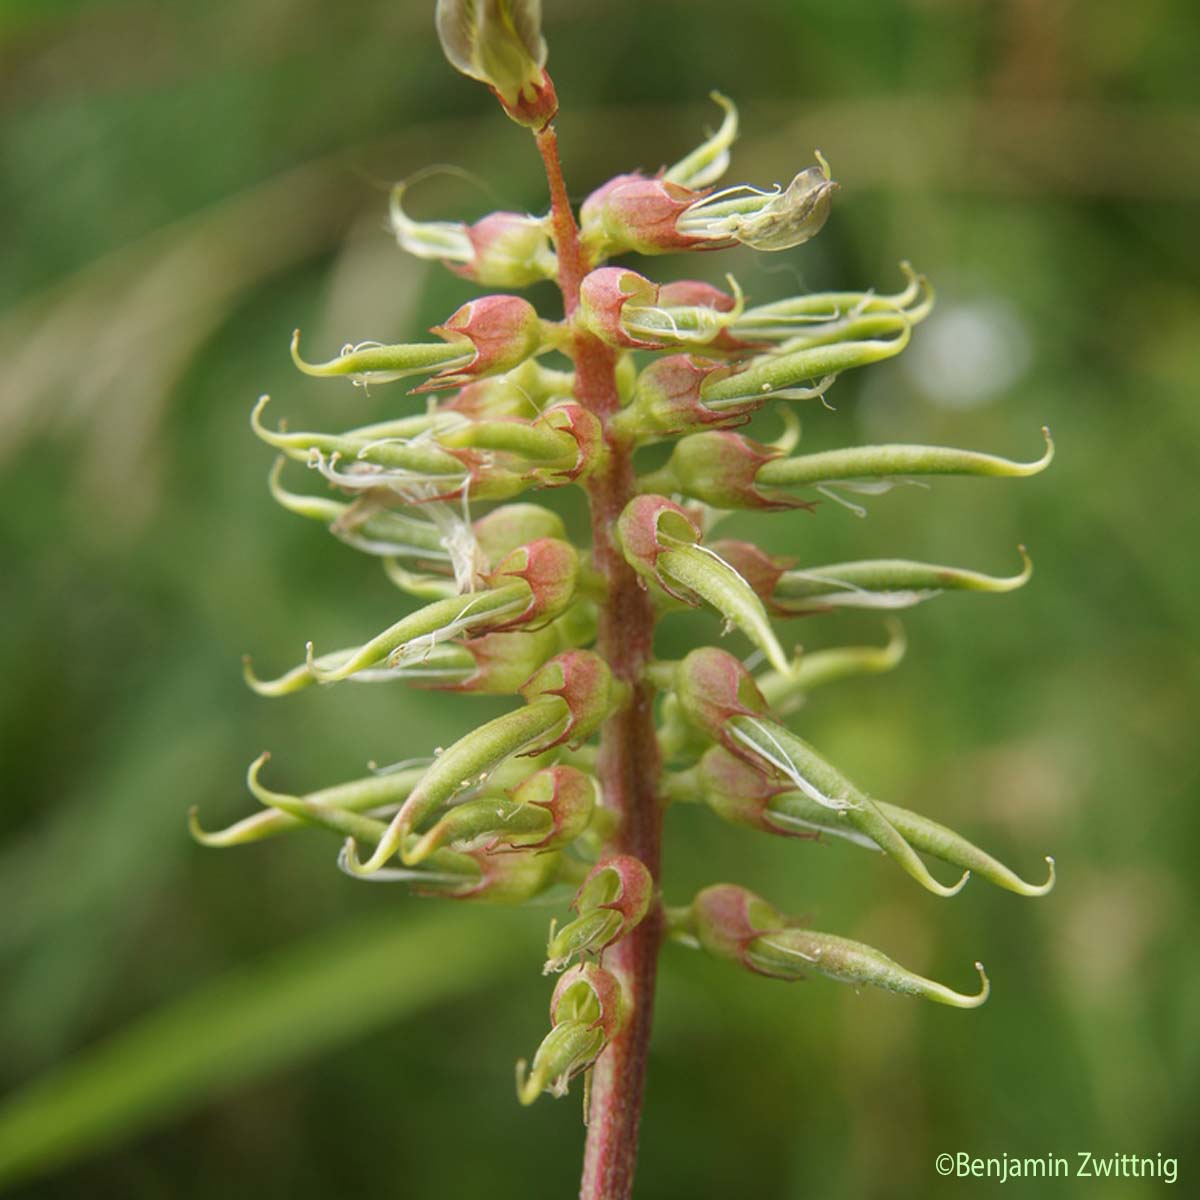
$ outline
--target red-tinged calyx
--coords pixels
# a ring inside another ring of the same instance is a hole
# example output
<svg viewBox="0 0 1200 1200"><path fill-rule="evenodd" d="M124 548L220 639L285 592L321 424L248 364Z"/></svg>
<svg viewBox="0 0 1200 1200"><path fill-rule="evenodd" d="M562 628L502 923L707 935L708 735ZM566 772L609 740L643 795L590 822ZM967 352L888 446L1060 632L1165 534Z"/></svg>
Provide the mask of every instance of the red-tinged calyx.
<svg viewBox="0 0 1200 1200"><path fill-rule="evenodd" d="M536 672L520 689L523 697L531 704L544 697L558 697L564 701L568 714L564 725L553 738L525 751L529 755L538 754L562 744L580 744L588 738L620 704L624 687L615 681L605 661L595 652L579 649L570 649L555 656Z"/></svg>
<svg viewBox="0 0 1200 1200"><path fill-rule="evenodd" d="M489 633L460 642L454 649L467 653L473 666L463 677L444 680L433 678L424 683L418 676L414 683L437 690L502 695L517 694L522 684L560 648L561 638L552 624L533 630L521 630Z"/></svg>
<svg viewBox="0 0 1200 1200"><path fill-rule="evenodd" d="M601 955L606 949L632 932L647 915L654 897L654 882L646 866L631 855L617 855L606 859L593 868L578 891L572 904L577 916L561 929L552 924L544 973L560 971L576 956Z"/></svg>
<svg viewBox="0 0 1200 1200"><path fill-rule="evenodd" d="M630 1014L630 1001L616 975L594 964L584 962L565 973L552 994L550 1009L552 1028L537 1050L530 1069L522 1059L517 1065L517 1089L520 1102L529 1106L544 1090L557 1098L565 1095L571 1079L590 1068L602 1052L623 1029Z"/></svg>
<svg viewBox="0 0 1200 1200"><path fill-rule="evenodd" d="M618 415L613 423L620 433L633 439L674 436L703 430L710 427L730 428L745 424L762 405L764 400L751 396L728 402L710 403L702 399L702 390L707 381L722 379L734 373L731 365L686 354L676 354L659 359L649 365L639 374L631 405Z"/></svg>
<svg viewBox="0 0 1200 1200"><path fill-rule="evenodd" d="M498 854L487 848L478 848L462 852L479 866L480 874L478 881L448 893L437 893L461 900L477 900L500 905L520 905L547 890L557 879L561 856L557 852L535 851Z"/></svg>
<svg viewBox="0 0 1200 1200"><path fill-rule="evenodd" d="M563 402L548 408L535 423L566 434L575 442L576 450L573 461L565 467L544 468L533 472L544 486L556 486L590 477L605 463L608 452L600 419L576 402Z"/></svg>
<svg viewBox="0 0 1200 1200"><path fill-rule="evenodd" d="M517 123L536 132L542 131L552 122L558 111L559 104L555 88L547 71L543 70L538 80L525 87L512 103L498 89L492 88L493 93L508 116Z"/></svg>
<svg viewBox="0 0 1200 1200"><path fill-rule="evenodd" d="M662 348L666 343L653 339L639 338L628 331L623 320L623 313L627 306L649 307L657 304L659 286L635 271L619 267L602 267L587 274L581 284L577 318L586 329L608 345L614 347L652 349Z"/></svg>
<svg viewBox="0 0 1200 1200"><path fill-rule="evenodd" d="M796 559L771 555L752 543L734 539L719 539L711 543L713 549L737 570L763 602L769 611L779 614L786 612L772 598L782 576L796 565Z"/></svg>
<svg viewBox="0 0 1200 1200"><path fill-rule="evenodd" d="M535 308L521 297L506 295L490 295L468 302L455 311L445 323L430 330L449 342L468 341L475 352L468 364L446 368L412 391L417 394L457 388L483 376L500 374L515 368L536 353L543 343L543 325Z"/></svg>
<svg viewBox="0 0 1200 1200"><path fill-rule="evenodd" d="M643 579L653 580L668 595L692 607L705 603L723 617L728 628L737 627L761 650L775 669L786 675L790 669L788 659L772 629L763 604L746 581L712 549L701 544L700 531L695 521L679 506L659 495L636 496L624 509L617 525L618 538L627 561Z"/></svg>
<svg viewBox="0 0 1200 1200"><path fill-rule="evenodd" d="M675 693L685 716L705 734L739 757L745 758L746 750L733 736L728 727L730 720L738 716L760 716L767 711L767 705L750 673L734 655L714 647L704 647L691 652L677 665L675 675Z"/></svg>
<svg viewBox="0 0 1200 1200"><path fill-rule="evenodd" d="M681 233L677 228L678 218L696 202L708 194L707 190L698 191L663 178L648 178L638 173L617 176L601 186L585 200L580 212L582 242L594 261L629 252L651 255L683 251L705 245L705 238Z"/></svg>
<svg viewBox="0 0 1200 1200"><path fill-rule="evenodd" d="M732 961L756 973L769 974L753 961L748 951L755 940L764 934L785 929L789 924L787 919L763 899L746 889L732 884L718 884L704 889L694 897L692 908L693 931L702 948L717 957Z"/></svg>
<svg viewBox="0 0 1200 1200"><path fill-rule="evenodd" d="M543 840L528 844L528 849L547 849L566 845L574 841L588 827L595 809L597 797L597 781L581 770L566 764L555 764L535 772L508 792L509 797L518 805L528 805L547 811L552 819L552 829Z"/></svg>
<svg viewBox="0 0 1200 1200"><path fill-rule="evenodd" d="M573 1018L589 1018L595 1026L603 1031L606 1041L615 1037L622 1027L627 1013L627 1005L624 991L618 979L613 973L594 963L581 963L567 971L557 983L552 994L551 1007L551 1019L556 1023ZM580 996L581 986L586 988L591 998Z"/></svg>
<svg viewBox="0 0 1200 1200"><path fill-rule="evenodd" d="M548 222L545 218L513 212L494 212L471 225L455 221L418 221L410 217L403 206L409 183L401 182L393 188L389 208L389 224L400 248L419 258L438 261L459 275L485 286L505 288L520 287L554 277L557 267L556 257L550 245Z"/></svg>
<svg viewBox="0 0 1200 1200"><path fill-rule="evenodd" d="M737 508L776 511L795 508L813 509L814 502L802 500L784 490L760 488L756 482L757 474L763 465L783 455L784 451L727 430L712 430L685 437L677 443L667 466L680 491L714 507L729 509Z"/></svg>
<svg viewBox="0 0 1200 1200"><path fill-rule="evenodd" d="M769 807L775 798L791 790L791 785L778 782L721 746L713 746L701 757L698 776L704 801L715 813L728 822L764 832L807 839L816 839L820 834L813 830L786 826L770 821Z"/></svg>
<svg viewBox="0 0 1200 1200"><path fill-rule="evenodd" d="M799 980L811 971L856 987L867 985L961 1009L976 1008L986 1001L990 988L981 963L975 963L981 983L979 992L967 995L910 971L867 944L805 928L804 923L783 915L759 896L735 885L719 884L698 893L679 928L712 955L732 961L757 974L785 981Z"/></svg>
<svg viewBox="0 0 1200 1200"><path fill-rule="evenodd" d="M675 542L694 544L701 539L701 530L696 521L679 505L659 495L642 495L634 498L623 510L617 524L618 539L625 558L642 578L653 581L671 596L689 605L696 604L695 598L665 577L659 569L658 559Z"/></svg>
<svg viewBox="0 0 1200 1200"><path fill-rule="evenodd" d="M494 212L464 229L474 254L469 262L447 262L448 266L458 274L484 286L495 287L520 287L553 277L557 268L556 258L550 244L545 218L510 212Z"/></svg>
<svg viewBox="0 0 1200 1200"><path fill-rule="evenodd" d="M522 580L530 589L529 603L522 612L504 624L496 626L493 632L519 628L533 628L547 623L562 613L574 597L578 580L578 554L570 544L557 538L540 538L505 555L484 578L489 589L501 586L507 581Z"/></svg>

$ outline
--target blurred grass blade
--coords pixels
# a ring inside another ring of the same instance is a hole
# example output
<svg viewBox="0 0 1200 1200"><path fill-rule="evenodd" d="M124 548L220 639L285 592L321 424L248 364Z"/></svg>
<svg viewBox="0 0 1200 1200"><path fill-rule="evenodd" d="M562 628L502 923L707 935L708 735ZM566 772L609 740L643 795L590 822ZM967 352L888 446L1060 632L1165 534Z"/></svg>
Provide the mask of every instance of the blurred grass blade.
<svg viewBox="0 0 1200 1200"><path fill-rule="evenodd" d="M394 912L375 915L278 953L262 965L240 969L203 986L25 1086L0 1106L0 1189L48 1171L91 1151L136 1135L237 1086L417 1012L481 982L512 957L510 939L499 937L479 912L456 907L399 923Z"/></svg>

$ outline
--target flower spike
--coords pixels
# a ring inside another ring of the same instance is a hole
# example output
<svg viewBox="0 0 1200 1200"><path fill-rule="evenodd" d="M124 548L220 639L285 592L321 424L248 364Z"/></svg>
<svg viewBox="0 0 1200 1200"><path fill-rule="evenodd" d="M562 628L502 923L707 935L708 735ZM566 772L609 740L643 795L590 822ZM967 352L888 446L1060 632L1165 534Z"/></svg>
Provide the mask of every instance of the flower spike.
<svg viewBox="0 0 1200 1200"><path fill-rule="evenodd" d="M390 230L400 248L500 292L465 302L420 343L346 345L330 362L306 362L295 334L291 354L301 372L362 385L412 378L406 412L335 431L265 426L263 396L250 416L254 433L278 454L268 485L276 502L382 562L386 579L420 606L363 643L317 654L272 680L244 665L248 686L269 697L348 679L517 698L431 756L376 769L367 777L296 795L270 790L261 779L266 755L251 765L246 783L264 811L210 832L190 814L191 834L205 846L241 845L298 828L323 829L340 839L339 870L356 879L398 884L417 896L539 907L572 902L568 919L551 922L543 973L562 973L550 1001L550 1029L530 1063L517 1064L517 1096L523 1106L583 1075L585 1124L596 1089L583 1192L629 1192L656 957L665 934L765 976L792 981L810 972L969 1009L985 1002L989 981L969 995L914 973L868 945L812 929L730 883L703 889L688 906L663 909L658 889L662 812L669 804L703 804L726 822L788 839L839 839L886 856L929 893L954 896L973 873L1019 896L1045 896L1056 876L1030 882L950 827L866 794L784 722L822 684L893 668L905 654L904 632L887 616L888 644L783 650L772 620L850 608L903 609L947 590L1010 592L1031 578L1029 556L1010 578L905 558L819 563L801 544L832 502L866 517L858 498L939 476L1026 478L1046 468L1055 448L1028 462L953 447L901 443L806 452L796 409L778 406L785 429L773 442L742 435L767 402L824 398L842 372L899 356L936 304L932 283L903 262L896 291L816 291L780 299L747 298L734 277L659 279L613 263L615 256L744 247L769 252L804 245L825 226L837 186L823 157L773 190L721 183L739 127L737 109L716 91L721 126L670 167L615 174L573 207L552 122L557 109L537 0L436 0L438 37L452 66L491 89L508 116L531 131L550 187L548 213L493 212L473 222L415 219L406 208L415 175L392 189ZM745 661L711 645L659 659L658 621L685 607L708 607L755 648ZM792 530L793 558L711 532L735 510L810 511ZM570 487L584 492L592 545L574 538L584 524L578 504L528 504L533 491ZM563 305L545 318L514 290L553 280ZM308 495L284 485L287 459L323 477ZM942 862L964 872L955 884L941 883Z"/></svg>

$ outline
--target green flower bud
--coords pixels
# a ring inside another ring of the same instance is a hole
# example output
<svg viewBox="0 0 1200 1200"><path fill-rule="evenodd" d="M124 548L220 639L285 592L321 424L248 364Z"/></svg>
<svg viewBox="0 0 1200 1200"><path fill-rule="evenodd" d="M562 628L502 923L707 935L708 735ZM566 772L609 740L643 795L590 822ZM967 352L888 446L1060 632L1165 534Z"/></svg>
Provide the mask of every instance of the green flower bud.
<svg viewBox="0 0 1200 1200"><path fill-rule="evenodd" d="M927 278L916 274L907 262L900 266L909 283L902 291L888 295L873 291L810 293L747 308L731 328L731 335L755 343L779 343L783 352L900 331L903 324L915 325L924 319L934 307L934 292Z"/></svg>
<svg viewBox="0 0 1200 1200"><path fill-rule="evenodd" d="M199 824L195 807L189 812L189 825L192 836L202 845L217 848L246 844L299 828L310 823L309 814L313 811L337 809L352 813L366 813L395 806L403 802L424 773L427 765L423 762L309 793L305 796L292 798L304 806L304 816L276 806L265 812L257 813L215 833L206 832ZM253 793L263 803L273 803L265 799L266 792L258 782L258 773L270 755L264 754L252 764L248 774L248 783Z"/></svg>
<svg viewBox="0 0 1200 1200"><path fill-rule="evenodd" d="M600 953L632 931L648 914L654 893L654 883L649 871L639 860L627 855L619 855L607 859L592 869L571 903L577 917L560 929L552 922L544 973L563 971L573 957Z"/></svg>
<svg viewBox="0 0 1200 1200"><path fill-rule="evenodd" d="M768 774L786 781L816 804L839 815L850 828L870 839L926 890L943 897L957 895L971 874L967 870L955 885L944 885L933 877L908 841L886 818L872 799L860 790L801 738L768 717L756 715L733 715L725 724L723 744L736 755Z"/></svg>
<svg viewBox="0 0 1200 1200"><path fill-rule="evenodd" d="M1043 428L1046 445L1045 453L1032 462L1018 462L997 456L952 448L911 445L886 445L845 449L787 458L774 456L759 467L753 480L758 485L785 487L810 486L824 491L823 485L832 483L853 486L867 480L875 491L878 481L890 482L913 476L951 475L1005 477L1026 477L1041 473L1053 460L1054 448L1048 429Z"/></svg>
<svg viewBox="0 0 1200 1200"><path fill-rule="evenodd" d="M401 183L393 187L389 210L390 225L400 247L418 258L440 260L456 273L487 287L521 287L556 277L557 261L549 239L547 218L508 212L492 213L472 225L447 221L422 222L411 219L403 209L402 203L407 184Z"/></svg>
<svg viewBox="0 0 1200 1200"><path fill-rule="evenodd" d="M1032 576L1032 563L1022 546L1018 548L1023 560L1023 569L1011 577L998 577L960 568L902 560L872 560L828 565L804 570L787 570L781 574L769 599L770 610L780 615L800 615L842 608L905 608L934 597L944 590L962 590L993 593L1005 593L1022 587Z"/></svg>
<svg viewBox="0 0 1200 1200"><path fill-rule="evenodd" d="M692 518L679 506L659 495L638 496L624 508L616 528L624 557L643 578L651 579L670 595L694 607L703 600L739 629L761 650L776 669L786 673L789 663L771 628L762 603L746 580L713 550L700 544L700 530Z"/></svg>
<svg viewBox="0 0 1200 1200"><path fill-rule="evenodd" d="M569 844L587 827L595 805L595 782L578 769L564 765L555 765L535 773L504 796L492 795L455 805L405 853L405 861L411 864L419 863L439 849L457 843L484 843L477 848L489 854L504 850L534 849L545 850Z"/></svg>
<svg viewBox="0 0 1200 1200"><path fill-rule="evenodd" d="M870 849L881 850L879 844L852 825L845 809L833 809L768 777L719 746L706 752L699 765L697 778L704 802L723 819L735 824L783 836L813 838L826 833ZM881 801L874 802L880 813L915 850L974 873L1007 890L1026 897L1046 896L1055 883L1054 859L1047 857L1050 872L1045 882L1032 885L953 830L909 810Z"/></svg>
<svg viewBox="0 0 1200 1200"><path fill-rule="evenodd" d="M294 365L305 374L317 378L346 377L358 386L391 382L412 376L464 368L474 359L474 348L465 336L448 337L444 343L402 344L387 345L375 343L346 344L336 358L320 363L308 363L299 353L300 329L293 332L290 350Z"/></svg>
<svg viewBox="0 0 1200 1200"><path fill-rule="evenodd" d="M557 1098L566 1094L570 1080L591 1067L607 1045L621 1030L627 1018L629 1004L617 976L591 963L576 966L562 976L554 990L550 1006L552 1029L535 1053L531 1070L523 1059L516 1067L518 1098L523 1105L530 1105L544 1090Z"/></svg>
<svg viewBox="0 0 1200 1200"><path fill-rule="evenodd" d="M562 731L567 725L571 715L566 702L558 696L541 696L519 709L488 722L469 733L438 755L388 826L368 861L359 862L354 841L347 845L346 864L350 873L366 875L376 873L398 850L404 858L412 833L457 793L513 755L548 748L539 745L545 737Z"/></svg>
<svg viewBox="0 0 1200 1200"><path fill-rule="evenodd" d="M307 646L305 664L274 680L260 681L253 676L247 663L246 680L255 691L268 695L286 694L313 683L334 683L375 667L383 670L402 669L427 659L428 654L440 643L454 639L473 629L500 626L518 617L531 604L531 588L523 582L510 582L498 587L436 601L405 617L359 647L317 656L310 641Z"/></svg>
<svg viewBox="0 0 1200 1200"><path fill-rule="evenodd" d="M736 963L756 973L789 981L802 979L808 969L853 986L869 985L959 1008L975 1008L986 1002L990 986L981 964L975 964L983 985L979 993L968 996L907 970L871 946L838 936L811 931L781 914L759 896L735 885L719 884L699 892L681 927L686 935L692 935L707 952Z"/></svg>
<svg viewBox="0 0 1200 1200"><path fill-rule="evenodd" d="M327 498L290 492L282 487L281 476L286 457L281 455L274 463L269 478L271 496L284 508L298 515L325 523L334 537L367 554L415 558L434 564L449 563L450 555L447 549L445 535L433 522L393 511L364 498L348 503Z"/></svg>
<svg viewBox="0 0 1200 1200"><path fill-rule="evenodd" d="M723 405L776 398L806 399L823 395L835 376L844 370L869 365L898 355L907 345L911 336L911 327L905 323L896 337L886 340L848 341L751 359L745 367L725 377L712 376L701 385L700 398L707 406ZM806 380L819 380L816 385L802 386Z"/></svg>

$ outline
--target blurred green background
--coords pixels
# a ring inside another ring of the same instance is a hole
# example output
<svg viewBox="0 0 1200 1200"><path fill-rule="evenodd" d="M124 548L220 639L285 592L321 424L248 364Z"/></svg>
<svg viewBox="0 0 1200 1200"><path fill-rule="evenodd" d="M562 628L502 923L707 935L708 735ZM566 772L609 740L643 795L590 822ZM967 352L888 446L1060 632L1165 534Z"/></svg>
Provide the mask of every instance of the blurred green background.
<svg viewBox="0 0 1200 1200"><path fill-rule="evenodd" d="M548 987L537 969L549 911L499 912L416 900L340 876L333 842L315 833L214 854L186 837L189 805L212 827L253 809L240 781L247 762L270 747L272 784L301 790L360 775L364 762L422 755L505 705L383 688L333 688L266 702L242 687L238 656L251 649L264 672L291 666L307 639L341 646L394 620L399 605L376 564L271 504L264 486L271 455L246 428L251 401L269 390L280 415L333 427L382 418L404 397L301 379L286 354L296 324L316 355L354 339L409 339L475 293L449 274L404 260L383 229L387 184L433 162L464 168L412 192L416 215L474 219L492 208L543 208L538 163L526 136L440 58L429 4L400 0L3 0L0 4L0 547L0 1089L0 1180L29 1197L571 1196L583 1141L578 1096L519 1109L511 1065L543 1036ZM826 287L898 287L901 257L934 278L940 306L903 358L838 382L833 411L803 408L805 446L881 440L932 441L1033 458L1045 422L1059 443L1053 470L1029 482L952 481L871 498L865 522L843 509L730 523L812 563L891 554L1008 572L1026 541L1038 568L1031 586L1009 597L942 597L908 616L909 656L898 671L816 692L796 725L875 794L952 823L1033 878L1053 851L1061 882L1049 899L1028 902L977 881L948 903L852 848L763 839L691 809L669 814L664 888L674 903L718 878L748 884L823 928L874 942L905 963L966 989L981 957L995 985L987 1007L968 1014L814 981L777 986L676 948L665 952L644 1124L639 1194L642 1198L1000 1196L998 1183L937 1178L936 1154L1180 1154L1180 1188L1199 1179L1200 957L1197 952L1197 480L1200 475L1200 112L1195 85L1200 19L1194 0L913 0L818 4L809 0L545 0L567 180L577 198L616 171L673 161L718 117L707 90L732 94L743 114L730 180L785 181L821 147L843 188L818 241L763 261L739 250L661 266L663 276L732 271L755 300ZM883 638L879 619L840 616L783 629L810 647ZM1162 1183L1011 1182L1002 1194L1120 1197L1157 1195ZM717 630L700 615L664 629L665 655Z"/></svg>

